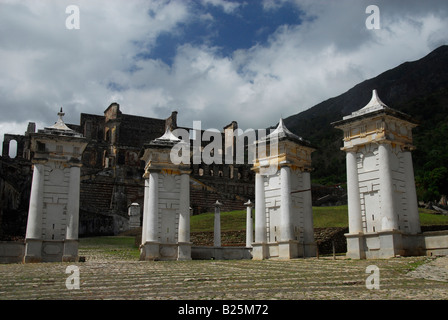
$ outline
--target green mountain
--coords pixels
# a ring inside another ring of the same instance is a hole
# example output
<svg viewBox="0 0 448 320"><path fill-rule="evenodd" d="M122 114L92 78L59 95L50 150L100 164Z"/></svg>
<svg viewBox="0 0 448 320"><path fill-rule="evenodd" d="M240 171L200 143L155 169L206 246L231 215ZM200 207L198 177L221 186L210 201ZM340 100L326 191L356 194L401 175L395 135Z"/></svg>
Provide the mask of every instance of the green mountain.
<svg viewBox="0 0 448 320"><path fill-rule="evenodd" d="M332 127L331 123L365 106L370 100L373 88L377 90L382 101L392 108L406 113L414 118L420 125L413 130L414 144L417 148L413 153L414 167L416 178L419 200L429 201L438 200L442 194L448 195L448 46L444 45L438 48L420 60L404 63L373 78L365 81L357 85L343 94L320 103L305 111L284 119L285 125L293 132L308 140L318 148L313 154L313 165L315 169L312 175L313 182L327 184L345 183L346 179L345 172L345 153L339 149L342 147L342 131Z"/></svg>

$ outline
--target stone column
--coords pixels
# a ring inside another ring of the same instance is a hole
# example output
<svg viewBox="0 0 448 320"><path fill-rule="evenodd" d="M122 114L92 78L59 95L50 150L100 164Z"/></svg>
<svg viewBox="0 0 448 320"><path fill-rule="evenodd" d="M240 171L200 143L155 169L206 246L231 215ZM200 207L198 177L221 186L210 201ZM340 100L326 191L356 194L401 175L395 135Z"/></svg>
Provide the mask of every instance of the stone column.
<svg viewBox="0 0 448 320"><path fill-rule="evenodd" d="M357 162L357 155L356 151L352 150L347 152L346 157L347 186L348 207L349 225L349 234L357 234L362 233L362 226L361 209L359 187L358 171Z"/></svg>
<svg viewBox="0 0 448 320"><path fill-rule="evenodd" d="M303 192L303 203L304 213L303 211L304 219L304 240L305 252L302 254L305 256L316 256L316 244L314 238L313 211L312 213L312 200L310 172L306 171L302 171L302 179L303 183L302 186L304 190L310 190Z"/></svg>
<svg viewBox="0 0 448 320"><path fill-rule="evenodd" d="M44 172L44 164L36 163L34 165L32 181L30 200L28 218L26 233L26 239L41 239L42 235L42 222L41 224L42 216L43 194Z"/></svg>
<svg viewBox="0 0 448 320"><path fill-rule="evenodd" d="M214 226L214 246L216 247L220 247L221 245L221 234L220 215L220 208L222 204L217 200L215 204Z"/></svg>
<svg viewBox="0 0 448 320"><path fill-rule="evenodd" d="M178 242L178 260L191 260L191 254L190 231L190 190L189 185L190 181L189 174L184 173L181 174L180 191L179 219Z"/></svg>
<svg viewBox="0 0 448 320"><path fill-rule="evenodd" d="M261 260L267 258L269 254L267 242L267 234L266 209L264 189L264 177L261 173L257 172L255 176L255 240L252 244L252 254L254 260Z"/></svg>
<svg viewBox="0 0 448 320"><path fill-rule="evenodd" d="M346 156L347 187L348 212L349 220L349 232L346 236L347 242L347 250L346 257L354 259L361 259L365 258L363 234L361 208L359 186L359 182L357 162L357 152L354 150L348 150Z"/></svg>
<svg viewBox="0 0 448 320"><path fill-rule="evenodd" d="M394 210L394 204L392 176L391 172L390 163L390 148L389 144L385 143L380 143L378 148L379 152L379 172L380 190L382 219L381 222L381 231L389 231L398 229L396 217Z"/></svg>
<svg viewBox="0 0 448 320"><path fill-rule="evenodd" d="M149 173L148 182L149 188L146 189L145 196L145 200L146 208L144 208L144 218L145 222L144 227L144 235L142 232L142 237L141 260L158 260L160 256L159 252L158 211L158 172L153 171Z"/></svg>
<svg viewBox="0 0 448 320"><path fill-rule="evenodd" d="M405 176L406 182L406 187L407 205L410 233L416 234L421 232L420 220L418 210L418 203L416 191L414 174L412 158L411 151L407 150L403 152L404 160L404 166L406 169Z"/></svg>
<svg viewBox="0 0 448 320"><path fill-rule="evenodd" d="M267 243L266 224L266 213L264 191L264 178L260 173L256 173L255 178L255 189L256 193L255 198L255 243Z"/></svg>
<svg viewBox="0 0 448 320"><path fill-rule="evenodd" d="M76 166L71 166L70 171L69 198L68 200L67 213L67 219L68 217L67 226L67 230L66 239L71 240L78 240L79 210L80 188L80 167Z"/></svg>
<svg viewBox="0 0 448 320"><path fill-rule="evenodd" d="M253 228L252 211L253 203L249 200L243 205L246 205L247 209L246 214L246 247L252 247L253 237Z"/></svg>
<svg viewBox="0 0 448 320"><path fill-rule="evenodd" d="M182 174L181 177L180 195L179 222L179 234L178 238L179 242L190 242L190 214L189 205L190 201L189 186L189 174Z"/></svg>
<svg viewBox="0 0 448 320"><path fill-rule="evenodd" d="M68 262L73 262L77 260L78 254L78 240L79 218L79 210L80 188L80 167L75 165L75 166L70 167L70 174L69 195L67 207L67 220L66 238L64 242L64 248L63 261Z"/></svg>
<svg viewBox="0 0 448 320"><path fill-rule="evenodd" d="M32 182L30 200L26 233L26 244L24 260L25 263L32 262L40 262L42 258L42 219L43 199L44 177L44 164L36 163L34 165Z"/></svg>
<svg viewBox="0 0 448 320"><path fill-rule="evenodd" d="M158 172L149 172L149 196L147 200L147 204L148 206L147 211L148 215L146 223L147 223L146 228L146 242L158 242Z"/></svg>
<svg viewBox="0 0 448 320"><path fill-rule="evenodd" d="M149 214L148 210L149 206L148 204L149 194L149 178L145 177L144 182L144 191L143 210L142 230L142 235L141 244L144 244L146 241L146 232L147 222Z"/></svg>
<svg viewBox="0 0 448 320"><path fill-rule="evenodd" d="M281 202L280 206L281 212L281 241L288 241L294 239L293 228L291 220L291 187L290 183L291 177L291 171L290 167L286 166L282 166L280 169L281 191Z"/></svg>

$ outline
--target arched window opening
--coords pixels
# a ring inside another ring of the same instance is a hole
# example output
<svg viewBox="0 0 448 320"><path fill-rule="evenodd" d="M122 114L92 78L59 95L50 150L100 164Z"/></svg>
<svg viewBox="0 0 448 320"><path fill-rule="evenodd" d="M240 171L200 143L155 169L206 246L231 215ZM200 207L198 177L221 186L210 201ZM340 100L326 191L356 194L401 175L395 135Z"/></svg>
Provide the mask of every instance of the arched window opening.
<svg viewBox="0 0 448 320"><path fill-rule="evenodd" d="M9 143L9 152L8 154L11 159L13 159L17 157L17 154L18 144L16 140L11 140Z"/></svg>

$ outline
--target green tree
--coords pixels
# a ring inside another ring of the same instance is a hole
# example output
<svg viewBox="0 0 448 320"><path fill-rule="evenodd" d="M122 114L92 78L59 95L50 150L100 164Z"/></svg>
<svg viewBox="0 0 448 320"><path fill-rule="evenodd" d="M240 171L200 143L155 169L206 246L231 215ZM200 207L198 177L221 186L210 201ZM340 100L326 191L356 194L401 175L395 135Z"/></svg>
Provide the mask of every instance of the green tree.
<svg viewBox="0 0 448 320"><path fill-rule="evenodd" d="M439 167L427 172L422 175L416 177L417 189L418 198L426 202L431 201L438 201L442 195L448 195L448 169L445 167Z"/></svg>

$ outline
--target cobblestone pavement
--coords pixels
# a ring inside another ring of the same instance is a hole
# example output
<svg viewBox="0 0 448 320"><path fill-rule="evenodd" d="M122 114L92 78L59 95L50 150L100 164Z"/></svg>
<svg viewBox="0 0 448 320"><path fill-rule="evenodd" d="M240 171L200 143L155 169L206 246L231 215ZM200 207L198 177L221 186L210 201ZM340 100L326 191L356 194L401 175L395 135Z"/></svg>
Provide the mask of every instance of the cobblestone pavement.
<svg viewBox="0 0 448 320"><path fill-rule="evenodd" d="M329 300L352 299L430 299L435 300L448 299L447 258L409 257L396 258L385 260L350 260L340 256L335 259L329 257L297 259L285 261L277 260L254 261L250 260L206 261L165 261L149 262L139 261L136 252L116 249L80 248L80 255L87 257L85 262L64 263L8 264L0 265L0 300L21 299L152 299L182 299L197 300L204 299L249 300L274 299L289 300L322 299ZM66 273L66 268L71 264L79 267L80 289L69 290L66 286L66 279L71 275ZM367 289L366 280L371 274L365 271L370 264L379 267L379 289ZM435 269L440 275L435 279Z"/></svg>
<svg viewBox="0 0 448 320"><path fill-rule="evenodd" d="M414 270L408 273L409 276L417 278L421 278L431 280L446 282L448 283L448 256L443 256L445 257L441 257L434 259L430 259L428 263L423 264Z"/></svg>

